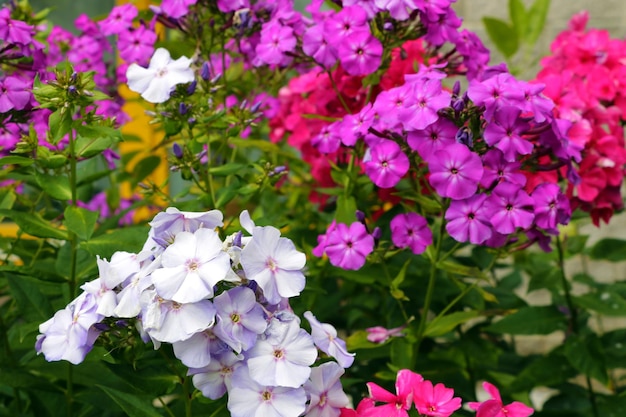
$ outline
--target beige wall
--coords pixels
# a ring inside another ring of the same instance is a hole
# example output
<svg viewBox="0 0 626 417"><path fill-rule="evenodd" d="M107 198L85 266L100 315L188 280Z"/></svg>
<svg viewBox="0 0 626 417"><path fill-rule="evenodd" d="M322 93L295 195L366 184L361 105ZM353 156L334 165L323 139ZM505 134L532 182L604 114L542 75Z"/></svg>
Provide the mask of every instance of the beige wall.
<svg viewBox="0 0 626 417"><path fill-rule="evenodd" d="M545 28L535 50L535 56L548 54L550 43L558 33L567 27L567 23L572 15L582 10L587 10L590 16L588 27L600 28L609 30L613 37L625 38L626 34L626 0L552 0ZM477 33L492 51L493 50L486 34L482 20L485 15L495 17L509 21L508 0L458 0L454 7L457 13L464 21L464 27ZM502 62L502 57L495 51L492 55L492 63ZM522 0L528 6L532 4L533 0Z"/></svg>

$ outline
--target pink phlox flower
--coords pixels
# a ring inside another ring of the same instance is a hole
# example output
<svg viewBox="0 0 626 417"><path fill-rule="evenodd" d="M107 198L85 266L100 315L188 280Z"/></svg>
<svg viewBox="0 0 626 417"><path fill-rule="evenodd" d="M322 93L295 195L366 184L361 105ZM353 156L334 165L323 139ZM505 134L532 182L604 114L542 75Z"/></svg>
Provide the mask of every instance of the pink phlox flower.
<svg viewBox="0 0 626 417"><path fill-rule="evenodd" d="M329 69L336 63L338 58L337 53L337 49L331 38L329 37L322 24L318 24L312 26L307 29L302 39L302 48L304 53L312 58L320 65L325 68Z"/></svg>
<svg viewBox="0 0 626 417"><path fill-rule="evenodd" d="M392 337L398 337L403 335L402 332L406 327L406 325L390 329L387 329L381 326L377 326L371 327L365 329L367 333L367 340L373 343L382 343Z"/></svg>
<svg viewBox="0 0 626 417"><path fill-rule="evenodd" d="M270 304L278 304L282 298L288 298L298 295L305 287L305 278L301 270L305 266L306 258L304 254L296 249L292 241L280 236L280 231L272 226L261 227L255 226L253 230L253 238L242 248L240 261L247 279L255 281L263 291L264 296Z"/></svg>
<svg viewBox="0 0 626 417"><path fill-rule="evenodd" d="M106 18L98 23L102 34L107 36L109 35L118 34L129 29L132 25L133 19L138 15L138 11L135 5L131 4L126 4L114 7Z"/></svg>
<svg viewBox="0 0 626 417"><path fill-rule="evenodd" d="M413 392L414 394L413 400L418 411L422 416L437 417L448 417L461 407L461 397L454 397L454 390L446 387L441 383L434 385L431 381L423 380L415 385Z"/></svg>
<svg viewBox="0 0 626 417"><path fill-rule="evenodd" d="M154 51L154 45L157 39L156 33L151 29L141 24L139 27L127 30L120 33L118 39L118 48L121 58L128 63L132 63L145 64L153 53Z"/></svg>
<svg viewBox="0 0 626 417"><path fill-rule="evenodd" d="M186 15L189 13L189 7L197 3L197 0L163 0L161 4L161 8L163 13L169 17L177 19Z"/></svg>
<svg viewBox="0 0 626 417"><path fill-rule="evenodd" d="M342 388L340 378L345 372L343 368L334 362L326 362L312 369L310 379L304 384L304 388L310 399L310 401L304 414L308 417L338 417L340 413L340 408L348 406L349 400Z"/></svg>
<svg viewBox="0 0 626 417"><path fill-rule="evenodd" d="M535 146L529 141L522 137L529 127L528 124L520 119L521 109L514 107L503 105L495 111L493 122L487 124L484 133L484 139L488 145L494 146L503 152L505 160L509 162L515 161L519 155L529 155Z"/></svg>
<svg viewBox="0 0 626 417"><path fill-rule="evenodd" d="M492 236L492 227L490 221L491 213L487 211L484 204L487 198L487 194L475 194L466 199L460 200L452 200L445 214L446 224L446 230L452 238L459 242L469 242L473 244L480 244L484 242Z"/></svg>
<svg viewBox="0 0 626 417"><path fill-rule="evenodd" d="M520 170L521 166L521 162L510 162L505 160L504 155L499 149L492 149L483 155L483 164L484 172L480 182L480 185L487 189L491 188L494 184L502 182L509 182L523 186L526 184L527 178Z"/></svg>
<svg viewBox="0 0 626 417"><path fill-rule="evenodd" d="M339 148L341 144L341 138L339 130L340 128L340 122L334 122L331 124L323 127L319 133L311 139L311 143L320 153L325 154L336 152Z"/></svg>
<svg viewBox="0 0 626 417"><path fill-rule="evenodd" d="M525 99L523 90L519 88L517 80L513 76L508 73L501 73L481 81L474 80L470 82L467 93L469 97L476 106L485 105L484 117L489 122L497 109L504 105L518 106L523 105Z"/></svg>
<svg viewBox="0 0 626 417"><path fill-rule="evenodd" d="M414 79L416 80L410 84L411 98L400 111L398 117L407 131L424 129L431 124L436 122L439 118L438 111L450 105L451 95L448 91L443 90L440 79L429 78L422 76Z"/></svg>
<svg viewBox="0 0 626 417"><path fill-rule="evenodd" d="M479 182L483 175L483 166L479 156L462 144L455 143L443 149L436 151L428 162L430 174L429 181L437 193L444 197L448 197L454 199L462 199L470 197L476 192Z"/></svg>
<svg viewBox="0 0 626 417"><path fill-rule="evenodd" d="M23 110L31 101L32 95L30 91L32 88L32 82L25 80L20 77L9 75L0 80L0 113L5 113L12 109L17 110Z"/></svg>
<svg viewBox="0 0 626 417"><path fill-rule="evenodd" d="M374 250L374 239L367 231L366 227L360 222L355 222L348 226L342 223L337 224L333 230L327 232L327 237L325 251L332 265L349 270L358 270L366 263L366 257Z"/></svg>
<svg viewBox="0 0 626 417"><path fill-rule="evenodd" d="M382 188L390 188L396 185L409 170L410 163L408 158L397 143L389 140L383 140L371 148L370 155L370 160L365 163L365 172L376 185Z"/></svg>
<svg viewBox="0 0 626 417"><path fill-rule="evenodd" d="M418 8L417 4L423 3L423 0L374 0L373 2L375 6L381 10L389 11L391 17L400 21L409 19L410 13ZM419 8L422 11L424 11L423 6Z"/></svg>
<svg viewBox="0 0 626 417"><path fill-rule="evenodd" d="M503 405L499 390L493 385L485 381L483 384L483 388L490 394L491 399L482 402L469 402L468 405L471 409L477 411L476 417L528 417L534 413L533 409L520 402L516 401L507 405Z"/></svg>
<svg viewBox="0 0 626 417"><path fill-rule="evenodd" d="M441 13L429 13L425 14L428 16L425 20L425 24L427 32L424 38L424 40L435 46L440 46L447 42L452 42L459 36L458 32L458 28L461 27L462 21L457 15L453 9L449 7L449 2L448 4L448 9ZM428 3L432 5L432 1Z"/></svg>
<svg viewBox="0 0 626 417"><path fill-rule="evenodd" d="M220 11L224 13L228 13L234 11L245 8L249 8L250 4L249 0L217 0L217 6Z"/></svg>
<svg viewBox="0 0 626 417"><path fill-rule="evenodd" d="M13 43L21 45L26 45L30 44L35 33L34 27L22 21L11 19L11 11L9 7L3 7L0 11L0 39L9 44Z"/></svg>
<svg viewBox="0 0 626 417"><path fill-rule="evenodd" d="M256 49L258 64L279 65L287 64L291 59L285 53L294 51L297 43L294 33L293 28L282 24L276 20L272 20L262 25L261 37Z"/></svg>
<svg viewBox="0 0 626 417"><path fill-rule="evenodd" d="M340 62L342 66L348 74L357 76L370 74L376 71L381 63L383 47L380 41L367 31L356 31L349 35L340 44L338 48L338 54Z"/></svg>
<svg viewBox="0 0 626 417"><path fill-rule="evenodd" d="M355 354L348 352L345 341L339 338L338 338L336 329L330 324L319 322L313 314L309 310L303 314L311 326L311 335L316 346L323 352L337 360L337 362L341 367L346 368L350 367L354 361Z"/></svg>
<svg viewBox="0 0 626 417"><path fill-rule="evenodd" d="M426 219L417 213L410 212L396 215L390 222L391 234L392 240L395 246L402 248L409 247L414 254L422 254L428 245L432 244L433 238L432 232L428 225Z"/></svg>
<svg viewBox="0 0 626 417"><path fill-rule="evenodd" d="M349 6L342 9L325 20L324 25L324 30L327 34L328 38L340 42L354 33L358 31L364 31L368 33L370 31L366 12L360 6Z"/></svg>
<svg viewBox="0 0 626 417"><path fill-rule="evenodd" d="M571 216L571 210L569 201L566 196L562 193L558 185L550 183L545 183L536 187L531 196L534 201L534 207L535 221L536 225L548 231L556 231L558 224L567 224Z"/></svg>
<svg viewBox="0 0 626 417"><path fill-rule="evenodd" d="M451 121L445 118L441 118L433 123L428 125L425 129L409 131L407 135L407 142L411 149L415 150L425 162L428 162L434 153L439 150L456 143L455 138L458 127Z"/></svg>
<svg viewBox="0 0 626 417"><path fill-rule="evenodd" d="M365 410L358 415L361 417L408 417L408 411L413 404L415 387L419 385L423 380L422 376L407 369L403 369L398 372L395 386L396 394L393 394L376 384L372 382L367 383L370 398L376 402L381 402L386 404L373 407Z"/></svg>
<svg viewBox="0 0 626 417"><path fill-rule="evenodd" d="M534 221L534 213L533 211L534 201L519 185L505 182L496 186L485 203L486 208L491 214L491 223L495 231L504 234L509 234L514 232L516 228L528 229Z"/></svg>
<svg viewBox="0 0 626 417"><path fill-rule="evenodd" d="M318 245L312 249L312 254L317 257L321 257L324 256L325 251L328 240L328 236L332 234L336 227L336 222L334 219L333 222L329 225L325 234L318 235L317 239Z"/></svg>

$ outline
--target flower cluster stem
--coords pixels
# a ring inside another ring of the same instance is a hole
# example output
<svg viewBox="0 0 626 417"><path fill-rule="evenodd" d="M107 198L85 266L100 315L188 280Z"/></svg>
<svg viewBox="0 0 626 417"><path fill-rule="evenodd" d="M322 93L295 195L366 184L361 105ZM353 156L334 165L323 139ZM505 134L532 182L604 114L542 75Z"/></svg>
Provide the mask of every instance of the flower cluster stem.
<svg viewBox="0 0 626 417"><path fill-rule="evenodd" d="M556 243L558 255L558 264L565 297L568 308L570 312L570 326L572 331L575 335L579 334L577 311L572 299L566 274L565 275L564 260L564 252L560 237L556 236ZM593 390L590 377L586 374L586 381L587 389L593 413L593 417L600 417L595 394Z"/></svg>
<svg viewBox="0 0 626 417"><path fill-rule="evenodd" d="M419 358L419 348L424 337L425 329L426 331L427 317L434 291L437 273L437 267L441 253L441 249L445 228L445 220L442 219L438 237L437 238L435 249L435 253L432 260L428 285L427 287L423 309L420 319L417 335L417 340L415 344L415 356Z"/></svg>

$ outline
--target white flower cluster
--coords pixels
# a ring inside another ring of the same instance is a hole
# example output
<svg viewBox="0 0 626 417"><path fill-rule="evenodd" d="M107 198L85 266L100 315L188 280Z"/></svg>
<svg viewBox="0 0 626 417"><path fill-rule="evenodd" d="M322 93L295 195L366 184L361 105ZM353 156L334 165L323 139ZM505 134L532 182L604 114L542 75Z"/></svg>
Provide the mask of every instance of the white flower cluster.
<svg viewBox="0 0 626 417"><path fill-rule="evenodd" d="M35 348L49 361L66 360L75 364L82 362L101 332L108 330L104 318L134 319L144 341L152 341L157 350L161 343L172 343L175 356L188 367L195 385L207 397L217 399L229 391L229 408L233 416L247 416L252 407L265 409L264 416L296 417L304 413L308 416L338 416L340 407L346 406L347 400L338 379L354 360L332 326L321 323L308 311L305 315L311 326L311 335L300 327L300 320L290 309L288 299L301 293L306 283L301 269L305 266L306 256L297 250L291 240L281 236L280 231L272 226L259 227L253 223L247 211L240 214L240 222L247 235L240 231L222 240L215 228L223 226L223 214L216 210L200 213L184 212L170 208L153 218L147 241L140 253L116 252L109 261L98 259L99 277L82 285L84 292L51 319L41 325ZM318 348L338 361L310 368L318 358ZM259 401L252 405L249 396L255 392Z"/></svg>

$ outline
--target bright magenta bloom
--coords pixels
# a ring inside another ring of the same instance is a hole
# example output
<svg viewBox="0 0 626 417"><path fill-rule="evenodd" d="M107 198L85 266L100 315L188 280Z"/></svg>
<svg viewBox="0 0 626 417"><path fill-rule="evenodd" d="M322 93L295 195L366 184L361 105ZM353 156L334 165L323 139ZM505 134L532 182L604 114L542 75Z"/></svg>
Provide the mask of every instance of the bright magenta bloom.
<svg viewBox="0 0 626 417"><path fill-rule="evenodd" d="M424 416L437 417L448 417L461 407L461 398L454 397L454 389L445 387L441 382L433 386L432 381L424 380L415 386L413 399L416 407L419 413Z"/></svg>
<svg viewBox="0 0 626 417"><path fill-rule="evenodd" d="M481 402L472 402L468 403L469 407L477 412L476 417L528 417L534 413L533 409L520 402L514 402L505 406L503 405L499 391L496 387L488 382L484 382L483 385L484 389L491 395L492 399Z"/></svg>
<svg viewBox="0 0 626 417"><path fill-rule="evenodd" d="M414 388L423 381L423 376L406 369L398 371L396 382L396 394L394 395L373 382L367 383L370 396L375 402L384 402L386 404L367 409L358 415L361 417L408 417L408 411L412 406Z"/></svg>

